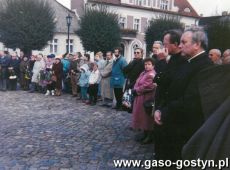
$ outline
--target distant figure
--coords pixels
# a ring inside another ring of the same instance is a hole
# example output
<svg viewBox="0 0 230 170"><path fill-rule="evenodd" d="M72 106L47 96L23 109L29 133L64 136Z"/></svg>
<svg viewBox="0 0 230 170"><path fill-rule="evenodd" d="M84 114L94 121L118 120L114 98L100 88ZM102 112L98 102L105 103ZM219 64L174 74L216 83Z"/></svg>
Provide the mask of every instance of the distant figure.
<svg viewBox="0 0 230 170"><path fill-rule="evenodd" d="M222 63L225 64L230 64L230 49L228 49L224 51L222 58Z"/></svg>
<svg viewBox="0 0 230 170"><path fill-rule="evenodd" d="M209 52L209 57L212 61L214 64L221 65L222 64L221 55L221 51L218 49L211 49Z"/></svg>
<svg viewBox="0 0 230 170"><path fill-rule="evenodd" d="M2 52L1 50L0 55L0 90L5 91L7 90L8 73L8 68L10 64L10 60L11 60L9 56L7 51Z"/></svg>
<svg viewBox="0 0 230 170"><path fill-rule="evenodd" d="M108 104L112 103L113 97L113 92L110 86L111 73L113 64L113 56L111 51L108 51L106 54L106 62L104 67L100 72L101 78L102 76L101 83L101 93L103 104L103 106L111 106Z"/></svg>
<svg viewBox="0 0 230 170"><path fill-rule="evenodd" d="M153 53L152 57L155 61L155 68L154 68L157 74L161 74L162 72L166 70L167 66L167 63L166 58L169 57L163 54L165 53L162 53L163 47L164 47L162 42L160 41L154 41L152 48L152 55Z"/></svg>

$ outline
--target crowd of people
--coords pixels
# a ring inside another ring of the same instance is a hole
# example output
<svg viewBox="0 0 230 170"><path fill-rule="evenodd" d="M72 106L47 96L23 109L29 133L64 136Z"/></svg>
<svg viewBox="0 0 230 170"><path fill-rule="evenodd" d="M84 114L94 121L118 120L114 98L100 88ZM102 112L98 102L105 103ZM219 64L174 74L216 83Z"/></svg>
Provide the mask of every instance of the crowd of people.
<svg viewBox="0 0 230 170"><path fill-rule="evenodd" d="M14 52L10 54L6 51L0 53L0 90L4 91L9 90L27 90L31 93L38 92L44 93L45 96L52 95L60 96L63 91L70 93L84 104L96 105L98 100L102 100L101 106L112 107L118 111L125 110L132 113L132 118L131 129L138 132L134 139L143 144L151 143L154 139L155 145L156 159L171 160L175 160L182 159L181 154L183 147L191 137L202 125L205 121L203 114L196 77L201 70L217 65L230 64L230 49L226 49L221 56L220 49L211 49L207 54L208 46L208 40L204 31L198 28L194 28L183 32L180 30L170 30L164 33L163 41L159 40L153 43L151 56L144 58L144 54L143 49L138 47L134 51L134 58L129 64L125 59L120 48L115 48L114 51L107 51L104 56L102 52L97 52L94 58L94 61L90 60L90 55L78 52L74 54L66 54L61 57L56 56L53 54L46 56L40 55L28 57L21 52L19 56ZM116 105L112 106L113 100L116 100ZM20 84L19 88L16 83Z"/></svg>

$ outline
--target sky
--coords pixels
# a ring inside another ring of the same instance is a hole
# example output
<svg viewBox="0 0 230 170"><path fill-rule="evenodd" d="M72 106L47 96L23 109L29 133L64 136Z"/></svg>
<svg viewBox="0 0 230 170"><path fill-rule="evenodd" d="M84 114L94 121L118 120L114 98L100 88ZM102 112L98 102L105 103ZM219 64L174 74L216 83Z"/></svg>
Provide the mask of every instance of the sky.
<svg viewBox="0 0 230 170"><path fill-rule="evenodd" d="M230 12L230 0L188 0L193 7L197 12L199 15L202 14L204 15L202 16L210 16L217 15L221 15L222 11L226 11ZM65 6L69 8L70 8L70 0L56 0L61 3ZM182 1L184 0L180 0Z"/></svg>

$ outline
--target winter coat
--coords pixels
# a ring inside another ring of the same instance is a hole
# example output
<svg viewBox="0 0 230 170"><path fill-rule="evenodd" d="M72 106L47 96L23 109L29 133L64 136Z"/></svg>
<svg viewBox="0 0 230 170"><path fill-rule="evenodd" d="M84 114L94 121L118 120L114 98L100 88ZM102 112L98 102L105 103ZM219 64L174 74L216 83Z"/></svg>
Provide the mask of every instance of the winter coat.
<svg viewBox="0 0 230 170"><path fill-rule="evenodd" d="M152 99L155 93L155 85L153 84L153 80L156 74L154 70L150 70L152 71L145 71L141 73L134 86L134 90L136 91L137 95L134 100L133 107L132 122L132 126L134 129L151 130L153 129L153 119L151 119L151 117L145 113L144 106L144 102L148 100Z"/></svg>
<svg viewBox="0 0 230 170"><path fill-rule="evenodd" d="M99 79L100 75L98 68L96 71L92 71L90 74L89 79L89 84L98 84L99 83Z"/></svg>
<svg viewBox="0 0 230 170"><path fill-rule="evenodd" d="M8 68L10 64L10 57L8 56L2 56L1 58L0 56L0 61L1 71L0 69L1 73L0 74L2 79L8 79Z"/></svg>
<svg viewBox="0 0 230 170"><path fill-rule="evenodd" d="M32 71L33 73L32 80L31 81L35 83L38 83L39 81L39 75L40 71L45 69L45 63L43 59L39 60L41 61L35 61L34 66Z"/></svg>
<svg viewBox="0 0 230 170"><path fill-rule="evenodd" d="M80 78L78 83L80 87L88 87L89 85L89 79L90 73L89 68L87 64L83 64L85 65L81 66L81 71L82 69L81 73Z"/></svg>
<svg viewBox="0 0 230 170"><path fill-rule="evenodd" d="M100 72L101 78L102 76L101 83L101 92L102 98L113 99L113 95L112 90L110 84L111 74L113 63L113 59L112 59L108 61L107 61L104 67Z"/></svg>
<svg viewBox="0 0 230 170"><path fill-rule="evenodd" d="M230 126L230 92L230 69L229 65L223 65L221 66L217 66L211 67L200 72L197 78L197 85L199 89L199 93L201 97L202 109L203 111L204 123L196 132L190 139L183 148L182 157L187 160L195 160L199 158L202 160L225 160L230 154L229 146L230 140L229 130Z"/></svg>
<svg viewBox="0 0 230 170"><path fill-rule="evenodd" d="M102 72L100 71L104 68L106 61L103 59L101 59L96 62L97 63L99 72ZM102 78L100 74L99 80L101 83L101 78Z"/></svg>
<svg viewBox="0 0 230 170"><path fill-rule="evenodd" d="M14 72L17 77L19 76L19 69L20 61L17 59L11 59L10 62L9 67L13 67Z"/></svg>
<svg viewBox="0 0 230 170"><path fill-rule="evenodd" d="M123 71L124 67L128 64L127 63L124 57L122 56L120 56L120 57L116 59L113 63L112 69L111 76L110 84L112 88L123 88L125 80L125 77Z"/></svg>
<svg viewBox="0 0 230 170"><path fill-rule="evenodd" d="M103 59L99 59L101 60L97 61L98 66L98 70L101 71L104 67L106 63L107 62Z"/></svg>
<svg viewBox="0 0 230 170"><path fill-rule="evenodd" d="M56 76L57 80L55 84L56 89L57 89L61 90L62 88L62 84L63 70L63 64L61 63L61 59L60 62L58 64L54 63L53 66L54 75Z"/></svg>
<svg viewBox="0 0 230 170"><path fill-rule="evenodd" d="M20 63L20 73L25 74L29 66L29 61L25 61L23 59Z"/></svg>
<svg viewBox="0 0 230 170"><path fill-rule="evenodd" d="M161 112L161 120L163 124L157 128L156 138L155 142L156 154L157 155L164 153L156 159L168 159L173 160L181 159L181 151L183 146L186 142L192 135L202 124L204 120L201 105L199 92L194 77L199 74L200 71L212 65L212 63L208 56L204 53L201 54L181 65L179 69L174 72L171 72L172 75L170 77L172 78L165 92L165 99L163 105L161 105L159 109ZM163 149L160 152L159 148ZM163 158L160 157L164 156Z"/></svg>
<svg viewBox="0 0 230 170"><path fill-rule="evenodd" d="M64 74L67 74L69 72L70 66L70 61L67 59L65 58L61 60L61 61L63 65L63 70Z"/></svg>
<svg viewBox="0 0 230 170"><path fill-rule="evenodd" d="M139 76L144 70L144 64L143 59L135 59L129 63L126 67L124 67L123 71L126 77L128 82L126 88L127 89L131 89L133 88L136 81Z"/></svg>
<svg viewBox="0 0 230 170"><path fill-rule="evenodd" d="M79 72L78 68L79 62L78 64L78 60L72 60L70 63L70 72L72 69L75 73Z"/></svg>

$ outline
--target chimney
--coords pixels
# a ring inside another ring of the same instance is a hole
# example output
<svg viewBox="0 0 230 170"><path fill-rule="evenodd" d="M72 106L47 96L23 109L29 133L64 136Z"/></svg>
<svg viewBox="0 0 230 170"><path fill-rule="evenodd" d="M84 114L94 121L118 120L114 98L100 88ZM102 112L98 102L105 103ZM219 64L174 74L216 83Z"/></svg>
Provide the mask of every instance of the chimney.
<svg viewBox="0 0 230 170"><path fill-rule="evenodd" d="M223 11L222 14L222 16L227 16L228 15L228 11Z"/></svg>
<svg viewBox="0 0 230 170"><path fill-rule="evenodd" d="M75 11L79 17L80 16L83 15L84 11L85 1L83 0L71 0L71 9Z"/></svg>

